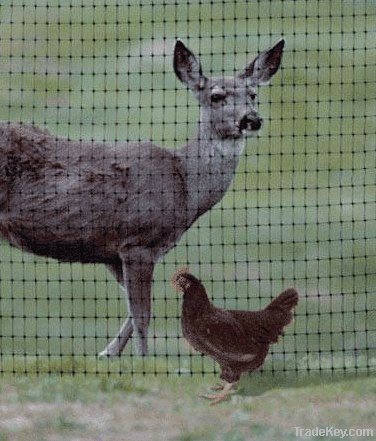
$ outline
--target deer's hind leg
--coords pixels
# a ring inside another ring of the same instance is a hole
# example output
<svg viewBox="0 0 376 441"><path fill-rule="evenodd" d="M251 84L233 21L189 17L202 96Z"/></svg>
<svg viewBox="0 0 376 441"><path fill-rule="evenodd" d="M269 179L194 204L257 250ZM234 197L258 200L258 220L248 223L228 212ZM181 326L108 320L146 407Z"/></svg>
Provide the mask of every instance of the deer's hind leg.
<svg viewBox="0 0 376 441"><path fill-rule="evenodd" d="M133 322L131 314L126 321L125 320L118 332L117 336L107 345L103 351L99 353L99 357L111 357L120 356L126 345L131 338L133 334ZM116 264L108 265L108 267L115 276L119 284L123 287L124 291L127 289L124 287L123 266L121 260Z"/></svg>

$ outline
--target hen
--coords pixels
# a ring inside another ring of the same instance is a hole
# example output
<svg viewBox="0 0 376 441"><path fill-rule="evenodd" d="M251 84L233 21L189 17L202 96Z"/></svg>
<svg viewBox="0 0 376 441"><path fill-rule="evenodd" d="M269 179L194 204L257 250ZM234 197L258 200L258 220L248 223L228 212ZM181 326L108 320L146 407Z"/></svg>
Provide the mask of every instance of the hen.
<svg viewBox="0 0 376 441"><path fill-rule="evenodd" d="M232 390L240 379L246 373L256 371L262 367L268 353L270 344L277 342L285 327L293 321L293 310L298 304L298 292L293 288L286 289L265 308L259 311L233 310L226 310L216 307L211 303L201 282L189 272L188 268L181 268L174 273L171 279L173 287L184 294L181 319L183 335L194 349L205 354L220 364L221 368L220 378L225 382L216 395L205 395L215 404L228 399Z"/></svg>

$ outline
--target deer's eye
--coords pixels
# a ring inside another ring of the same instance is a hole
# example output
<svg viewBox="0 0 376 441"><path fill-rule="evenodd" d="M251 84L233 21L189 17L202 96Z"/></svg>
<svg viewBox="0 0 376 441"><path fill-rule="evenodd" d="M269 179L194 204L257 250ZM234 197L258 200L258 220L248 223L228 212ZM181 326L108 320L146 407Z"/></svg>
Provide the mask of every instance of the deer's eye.
<svg viewBox="0 0 376 441"><path fill-rule="evenodd" d="M211 95L211 101L215 103L222 101L224 101L226 97L226 93L224 91L222 92L213 92Z"/></svg>

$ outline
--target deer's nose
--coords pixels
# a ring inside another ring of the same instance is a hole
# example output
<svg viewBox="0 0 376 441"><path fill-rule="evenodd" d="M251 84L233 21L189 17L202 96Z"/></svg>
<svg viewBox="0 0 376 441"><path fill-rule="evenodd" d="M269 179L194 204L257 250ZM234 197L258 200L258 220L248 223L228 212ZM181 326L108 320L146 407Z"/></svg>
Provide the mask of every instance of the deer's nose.
<svg viewBox="0 0 376 441"><path fill-rule="evenodd" d="M262 125L262 119L256 115L246 115L240 120L239 127L240 131L247 130L249 130L256 131L260 129Z"/></svg>

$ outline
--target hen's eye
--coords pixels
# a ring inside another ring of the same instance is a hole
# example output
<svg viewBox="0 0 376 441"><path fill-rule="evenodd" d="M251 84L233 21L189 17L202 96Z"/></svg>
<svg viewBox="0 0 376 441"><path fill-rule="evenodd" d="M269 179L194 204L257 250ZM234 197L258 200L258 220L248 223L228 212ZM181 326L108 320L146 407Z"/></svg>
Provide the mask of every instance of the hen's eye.
<svg viewBox="0 0 376 441"><path fill-rule="evenodd" d="M211 97L211 101L215 103L222 101L226 98L226 95L223 93L212 93Z"/></svg>
<svg viewBox="0 0 376 441"><path fill-rule="evenodd" d="M254 93L250 93L249 96L249 97L253 102L255 100L257 95Z"/></svg>

